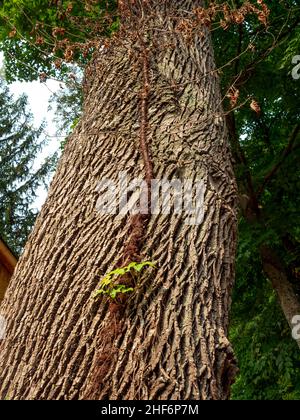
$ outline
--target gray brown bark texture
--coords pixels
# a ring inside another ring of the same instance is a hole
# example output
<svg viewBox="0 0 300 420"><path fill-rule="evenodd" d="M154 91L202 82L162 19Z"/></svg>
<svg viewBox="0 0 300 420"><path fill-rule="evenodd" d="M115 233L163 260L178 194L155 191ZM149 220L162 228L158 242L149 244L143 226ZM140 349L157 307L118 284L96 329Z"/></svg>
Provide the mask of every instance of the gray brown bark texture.
<svg viewBox="0 0 300 420"><path fill-rule="evenodd" d="M110 47L99 50L86 73L84 111L80 122L69 139L48 195L7 292L0 311L8 320L7 335L0 345L0 397L12 399L82 399L88 397L102 399L226 399L236 370L234 357L228 338L228 318L234 275L237 221L236 216L236 189L226 128L210 37L207 29L203 28L189 36L176 29L178 22L203 2L201 1L148 1L146 10L128 16L128 36L111 43ZM106 299L94 300L91 295L102 277L113 268L122 255L130 237L132 226L128 215L102 215L95 209L98 198L97 185L102 178L109 178L117 183L119 171L127 171L130 178L144 177L145 163L141 151L141 98L145 83L142 60L145 43L149 51L149 90L147 100L147 141L155 178L202 180L205 186L203 223L194 226L186 224L186 214L152 214L146 224L140 251L141 259L155 261L157 270L148 270L138 279L134 292L121 311L114 312ZM137 26L142 32L143 43L133 31Z"/></svg>

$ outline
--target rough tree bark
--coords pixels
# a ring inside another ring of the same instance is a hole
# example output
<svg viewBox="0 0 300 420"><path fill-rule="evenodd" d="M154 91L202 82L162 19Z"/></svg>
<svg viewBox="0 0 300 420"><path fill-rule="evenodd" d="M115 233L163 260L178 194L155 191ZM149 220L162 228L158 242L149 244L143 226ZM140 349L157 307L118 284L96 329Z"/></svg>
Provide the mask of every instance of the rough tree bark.
<svg viewBox="0 0 300 420"><path fill-rule="evenodd" d="M187 225L184 214L151 215L141 250L144 258L156 262L158 269L141 277L134 293L124 311L122 328L115 331L106 300L94 301L90 296L101 278L121 256L130 233L129 216L101 215L96 210L98 181L106 177L117 182L119 171L127 171L131 178L144 176L144 164L140 154L141 94L143 80L138 50L129 37L123 42L113 43L108 49L97 54L86 75L86 95L83 116L67 144L49 193L2 304L1 313L8 321L7 336L0 346L0 397L14 399L76 399L84 397L94 372L105 359L99 359L99 333L111 325L113 335L110 362L99 382L97 398L128 399L226 399L236 370L233 352L227 337L231 290L233 285L237 222L236 217L236 189L226 129L210 37L205 27L188 39L187 34L173 30L179 19L188 15L202 1L174 0L163 2L157 0L147 3L155 17L155 28L145 27L150 50L149 128L148 133L155 178L203 180L205 185L204 220L200 225Z"/></svg>

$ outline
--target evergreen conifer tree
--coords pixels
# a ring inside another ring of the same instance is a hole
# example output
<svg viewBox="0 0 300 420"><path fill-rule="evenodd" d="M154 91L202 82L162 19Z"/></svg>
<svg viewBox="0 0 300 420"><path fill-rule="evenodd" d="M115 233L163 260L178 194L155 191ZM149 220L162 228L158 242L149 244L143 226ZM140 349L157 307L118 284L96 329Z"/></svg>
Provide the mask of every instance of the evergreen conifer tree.
<svg viewBox="0 0 300 420"><path fill-rule="evenodd" d="M2 78L0 80L0 235L10 246L15 253L19 254L33 226L37 213L33 207L38 187L47 180L53 164L53 157L48 158L37 170L35 167L36 159L46 141L43 134L44 128L43 124L38 128L34 128L32 115L28 109L27 98L24 94L15 100Z"/></svg>

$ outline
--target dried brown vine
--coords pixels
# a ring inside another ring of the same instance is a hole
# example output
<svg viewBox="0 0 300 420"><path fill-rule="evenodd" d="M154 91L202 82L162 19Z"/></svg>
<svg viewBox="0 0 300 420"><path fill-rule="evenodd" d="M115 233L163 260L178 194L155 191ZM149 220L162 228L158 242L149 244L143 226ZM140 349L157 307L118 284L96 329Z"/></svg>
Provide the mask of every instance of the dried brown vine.
<svg viewBox="0 0 300 420"><path fill-rule="evenodd" d="M122 256L117 266L121 267L125 266L134 261L141 261L141 246L145 238L148 223L151 213L151 182L153 178L153 164L151 158L150 146L148 137L149 127L148 115L149 111L150 80L149 71L149 65L150 49L146 47L143 41L141 41L140 59L142 70L142 86L140 94L140 128L139 143L140 153L144 169L144 179L146 186L141 192L140 197L140 213L129 216L130 232L129 239L123 250ZM89 383L85 398L88 399L97 399L101 382L105 377L117 354L117 349L114 345L116 338L122 331L124 320L124 314L128 297L126 294L120 294L116 301L110 301L109 305L108 318L104 328L99 331L97 340L99 344L97 351L96 366ZM123 284L130 287L134 287L133 280L130 275L126 275L118 280Z"/></svg>

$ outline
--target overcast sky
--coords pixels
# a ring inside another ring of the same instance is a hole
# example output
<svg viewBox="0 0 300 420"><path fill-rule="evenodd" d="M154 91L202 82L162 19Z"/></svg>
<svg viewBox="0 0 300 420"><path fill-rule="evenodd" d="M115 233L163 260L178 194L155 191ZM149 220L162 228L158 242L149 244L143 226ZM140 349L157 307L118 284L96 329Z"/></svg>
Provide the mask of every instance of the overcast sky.
<svg viewBox="0 0 300 420"><path fill-rule="evenodd" d="M34 117L34 123L36 127L39 127L43 120L47 124L46 129L47 135L50 136L48 144L42 151L35 164L36 168L41 165L46 157L55 152L59 147L59 139L55 137L56 133L56 127L53 121L54 115L53 111L48 110L50 96L59 89L59 82L50 80L45 84L38 81L27 83L16 82L9 85L10 91L17 97L24 93L28 96L28 101L31 112ZM47 193L42 186L38 191L38 197L33 207L40 209L46 198ZM3 64L3 59L0 54L0 68Z"/></svg>

